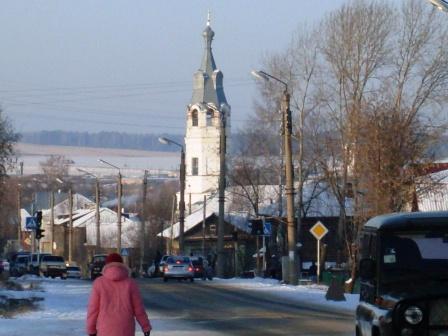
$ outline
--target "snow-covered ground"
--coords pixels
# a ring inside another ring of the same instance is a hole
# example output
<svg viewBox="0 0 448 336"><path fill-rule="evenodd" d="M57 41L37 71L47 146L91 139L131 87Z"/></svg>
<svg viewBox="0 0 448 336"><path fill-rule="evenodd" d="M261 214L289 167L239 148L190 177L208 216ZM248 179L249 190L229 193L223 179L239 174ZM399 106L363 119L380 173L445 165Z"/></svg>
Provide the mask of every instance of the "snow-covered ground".
<svg viewBox="0 0 448 336"><path fill-rule="evenodd" d="M43 297L44 301L39 302L41 310L25 313L10 319L0 319L0 336L24 336L28 335L37 336L78 336L85 335L84 323L86 315L86 308L91 288L91 282L79 280L42 279L35 277L26 276L16 280L25 286L25 291L19 292L0 290L0 295L4 295L16 297ZM334 302L325 300L326 287L320 286L294 286L282 285L276 280L256 278L257 279L235 279L225 280L215 279L214 283L220 286L227 286L265 292L292 300L334 307L348 311L353 311L359 296L346 294L347 302ZM156 312L148 310L154 330L151 335L197 336L197 332L184 325L172 320L167 316L163 316ZM31 289L29 283L39 283L40 289ZM221 334L208 332L207 336L218 336ZM136 332L137 336L144 335L140 332ZM179 327L174 326L178 323Z"/></svg>
<svg viewBox="0 0 448 336"><path fill-rule="evenodd" d="M268 293L275 296L303 303L303 302L335 308L349 312L354 312L359 299L359 294L345 294L346 301L342 301L338 302L334 301L327 301L325 295L328 287L323 285L297 286L293 286L282 284L277 280L260 278L250 279L238 279L213 279L221 285L239 288L244 288L253 291L258 291Z"/></svg>

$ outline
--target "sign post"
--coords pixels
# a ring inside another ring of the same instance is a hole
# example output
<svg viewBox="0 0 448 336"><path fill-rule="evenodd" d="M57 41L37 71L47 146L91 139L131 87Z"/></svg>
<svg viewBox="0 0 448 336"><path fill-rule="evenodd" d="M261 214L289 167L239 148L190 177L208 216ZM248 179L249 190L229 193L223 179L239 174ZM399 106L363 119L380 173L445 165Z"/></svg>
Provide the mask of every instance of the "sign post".
<svg viewBox="0 0 448 336"><path fill-rule="evenodd" d="M324 224L319 221L310 229L310 233L316 238L317 242L317 283L319 283L320 275L320 240L328 233L328 229L324 226Z"/></svg>

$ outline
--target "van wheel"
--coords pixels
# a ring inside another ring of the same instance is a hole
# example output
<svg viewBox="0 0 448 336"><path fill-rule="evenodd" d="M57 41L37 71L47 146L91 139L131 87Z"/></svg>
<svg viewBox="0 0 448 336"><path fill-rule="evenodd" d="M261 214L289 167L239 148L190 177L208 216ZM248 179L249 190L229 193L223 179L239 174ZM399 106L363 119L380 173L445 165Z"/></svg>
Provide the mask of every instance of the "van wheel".
<svg viewBox="0 0 448 336"><path fill-rule="evenodd" d="M192 276L190 279L190 282L194 282L194 278Z"/></svg>
<svg viewBox="0 0 448 336"><path fill-rule="evenodd" d="M163 279L164 282L167 282L168 280L167 276L166 278L165 276Z"/></svg>

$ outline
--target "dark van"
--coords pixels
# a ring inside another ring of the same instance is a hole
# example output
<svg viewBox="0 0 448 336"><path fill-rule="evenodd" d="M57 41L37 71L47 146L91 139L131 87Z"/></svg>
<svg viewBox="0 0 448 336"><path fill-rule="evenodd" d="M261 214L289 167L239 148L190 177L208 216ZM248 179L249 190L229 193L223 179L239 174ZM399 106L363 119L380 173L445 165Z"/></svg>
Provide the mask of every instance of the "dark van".
<svg viewBox="0 0 448 336"><path fill-rule="evenodd" d="M448 212L424 212L420 213L399 213L380 216L370 219L365 225L361 234L359 271L360 277L360 300L356 312L356 335L369 336L391 335L406 336L448 336Z"/></svg>
<svg viewBox="0 0 448 336"><path fill-rule="evenodd" d="M102 275L102 270L105 264L105 263L107 256L106 254L96 254L98 255L94 255L92 260L90 264L89 265L90 279L93 280Z"/></svg>

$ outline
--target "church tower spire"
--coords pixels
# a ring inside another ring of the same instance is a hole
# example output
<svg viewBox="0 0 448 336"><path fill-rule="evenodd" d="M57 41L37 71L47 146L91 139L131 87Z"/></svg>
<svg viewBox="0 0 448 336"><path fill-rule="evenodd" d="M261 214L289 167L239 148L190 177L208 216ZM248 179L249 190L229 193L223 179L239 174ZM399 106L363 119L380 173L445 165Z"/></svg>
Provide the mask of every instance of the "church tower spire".
<svg viewBox="0 0 448 336"><path fill-rule="evenodd" d="M210 20L210 11L209 13L206 27L203 32L204 44L204 51L200 69L194 74L192 104L200 102L207 103L213 103L217 107L227 103L223 87L223 75L221 71L217 69L212 50L212 44L215 34L211 27Z"/></svg>
<svg viewBox="0 0 448 336"><path fill-rule="evenodd" d="M202 34L204 41L204 50L200 68L193 74L193 92L191 101L187 109L187 122L185 142L186 162L187 167L186 176L186 196L191 198L192 204L203 201L203 196L212 194L217 191L218 187L220 164L220 146L221 122L225 117L226 135L230 134L230 107L227 102L223 85L223 75L216 65L212 50L212 44L215 34L211 27L210 12L209 12L206 26Z"/></svg>

